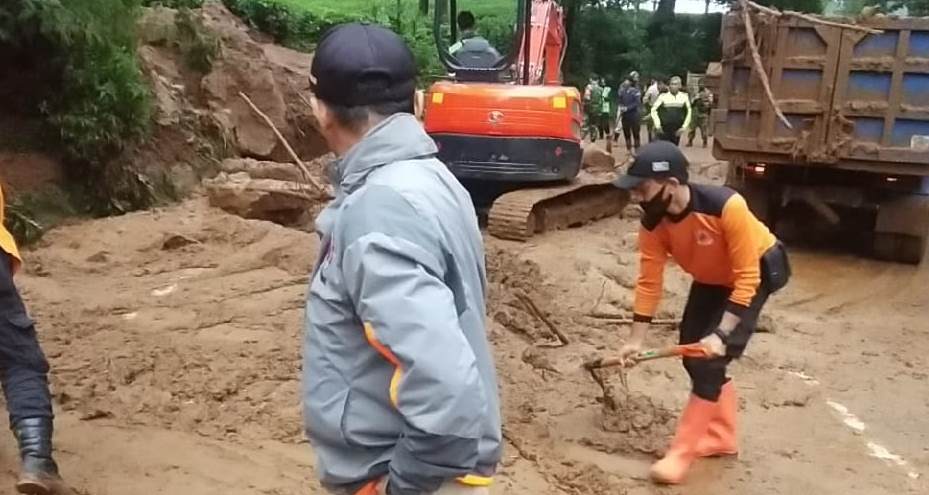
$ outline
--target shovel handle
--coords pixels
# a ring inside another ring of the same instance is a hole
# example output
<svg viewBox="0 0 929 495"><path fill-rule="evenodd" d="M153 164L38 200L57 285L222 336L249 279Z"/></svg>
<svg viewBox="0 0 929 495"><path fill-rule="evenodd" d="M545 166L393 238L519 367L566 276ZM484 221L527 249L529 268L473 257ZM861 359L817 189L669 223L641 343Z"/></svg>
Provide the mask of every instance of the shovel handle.
<svg viewBox="0 0 929 495"><path fill-rule="evenodd" d="M643 351L634 356L632 360L636 362L645 361L662 358L671 357L708 358L710 354L705 347L697 342L693 344L669 346L664 348L654 349Z"/></svg>
<svg viewBox="0 0 929 495"><path fill-rule="evenodd" d="M631 366L638 362L670 357L709 358L708 350L698 343L684 345L677 345L643 351L631 357L625 361L617 357L601 358L586 362L583 366L588 369L593 369L620 366Z"/></svg>

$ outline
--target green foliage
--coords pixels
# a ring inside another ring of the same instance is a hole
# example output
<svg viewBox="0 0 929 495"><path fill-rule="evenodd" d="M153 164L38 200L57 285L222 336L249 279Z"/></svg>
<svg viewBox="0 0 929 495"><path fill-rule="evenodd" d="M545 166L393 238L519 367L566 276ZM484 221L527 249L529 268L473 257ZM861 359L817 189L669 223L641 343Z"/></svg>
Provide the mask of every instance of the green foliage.
<svg viewBox="0 0 929 495"><path fill-rule="evenodd" d="M833 3L837 4L833 7L835 13L843 15L854 16L859 15L867 7L877 7L880 12L887 13L894 13L902 11L904 6L909 16L929 16L929 0L843 0Z"/></svg>
<svg viewBox="0 0 929 495"><path fill-rule="evenodd" d="M136 60L135 29L140 0L8 0L0 5L0 50L13 60L28 61L22 69L40 74L34 85L24 89L22 97L37 102L27 107L37 117L41 117L58 142L50 145L64 152L69 173L101 199L88 208L99 213L118 212L110 207L114 198L137 208L151 205L154 195L140 197L133 192L126 193L121 183L108 181L108 170L126 168L121 164L112 167L108 164L128 145L144 135L149 128L151 107L149 90Z"/></svg>
<svg viewBox="0 0 929 495"><path fill-rule="evenodd" d="M374 20L371 16L360 13L354 15L328 12L324 11L320 13L304 10L296 9L278 1L270 0L223 0L224 4L233 12L248 22L255 28L272 36L276 42L295 49L307 51L311 50L324 32L333 26L345 22L360 20Z"/></svg>
<svg viewBox="0 0 929 495"><path fill-rule="evenodd" d="M42 110L48 122L57 130L64 149L70 158L85 162L97 162L122 149L126 143L144 133L149 122L149 95L135 58L134 29L138 5L132 0L86 0L65 2L58 0L13 0L0 7L0 41L41 60L42 70L48 73L46 87L33 89L42 93Z"/></svg>
<svg viewBox="0 0 929 495"><path fill-rule="evenodd" d="M186 8L189 9L198 8L202 6L204 0L142 0L142 5L148 7L153 7L160 6L169 8L180 9Z"/></svg>
<svg viewBox="0 0 929 495"><path fill-rule="evenodd" d="M10 199L6 206L6 227L22 247L38 241L47 229L59 223L65 218L72 217L78 213L71 208L72 200L66 192L56 187L50 187L39 192L18 194Z"/></svg>
<svg viewBox="0 0 929 495"><path fill-rule="evenodd" d="M410 47L420 70L420 83L426 84L444 75L445 71L437 55L433 32L433 17L420 13L418 0L387 1L341 2L319 2L315 0L223 0L226 6L257 29L270 35L279 43L300 50L311 51L322 35L331 27L345 22L364 21L378 23L390 27L402 37ZM483 0L476 5L489 14L480 18L480 31L493 45L506 49L511 45L513 19L515 15L515 6L511 7L512 12L497 8L508 3L500 0Z"/></svg>

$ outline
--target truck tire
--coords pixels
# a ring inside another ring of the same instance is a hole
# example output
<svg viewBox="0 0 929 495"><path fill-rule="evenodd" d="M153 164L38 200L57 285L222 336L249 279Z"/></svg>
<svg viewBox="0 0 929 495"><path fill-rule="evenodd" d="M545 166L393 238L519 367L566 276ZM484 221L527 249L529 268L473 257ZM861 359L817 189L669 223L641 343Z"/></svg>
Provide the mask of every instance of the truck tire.
<svg viewBox="0 0 929 495"><path fill-rule="evenodd" d="M929 197L911 194L898 197L879 203L873 241L873 253L875 257L885 260L914 264L920 264L926 252L929 239Z"/></svg>
<svg viewBox="0 0 929 495"><path fill-rule="evenodd" d="M919 264L922 260L927 249L927 236L920 237L903 234L879 232L874 232L873 253L876 258L884 260L912 264Z"/></svg>

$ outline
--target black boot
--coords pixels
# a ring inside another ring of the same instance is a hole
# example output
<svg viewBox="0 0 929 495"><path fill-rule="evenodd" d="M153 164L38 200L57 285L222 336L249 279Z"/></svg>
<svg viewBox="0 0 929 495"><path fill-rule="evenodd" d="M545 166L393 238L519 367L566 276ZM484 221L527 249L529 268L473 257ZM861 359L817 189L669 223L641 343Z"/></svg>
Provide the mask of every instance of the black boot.
<svg viewBox="0 0 929 495"><path fill-rule="evenodd" d="M12 427L19 445L22 464L20 478L16 485L17 491L22 494L35 495L57 495L71 492L64 485L59 474L57 465L52 457L52 443L53 423L51 418L38 417L21 419Z"/></svg>

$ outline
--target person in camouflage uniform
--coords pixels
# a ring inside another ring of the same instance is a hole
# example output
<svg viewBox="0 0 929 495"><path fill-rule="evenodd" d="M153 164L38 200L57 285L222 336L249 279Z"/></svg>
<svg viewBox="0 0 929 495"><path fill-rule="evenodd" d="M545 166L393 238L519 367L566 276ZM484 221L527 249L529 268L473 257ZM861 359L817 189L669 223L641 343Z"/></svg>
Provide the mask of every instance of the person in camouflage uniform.
<svg viewBox="0 0 929 495"><path fill-rule="evenodd" d="M702 83L698 86L698 91L691 103L693 115L688 137L688 146L692 147L698 128L700 131L702 143L704 148L708 145L708 127L709 113L712 107L713 95Z"/></svg>

